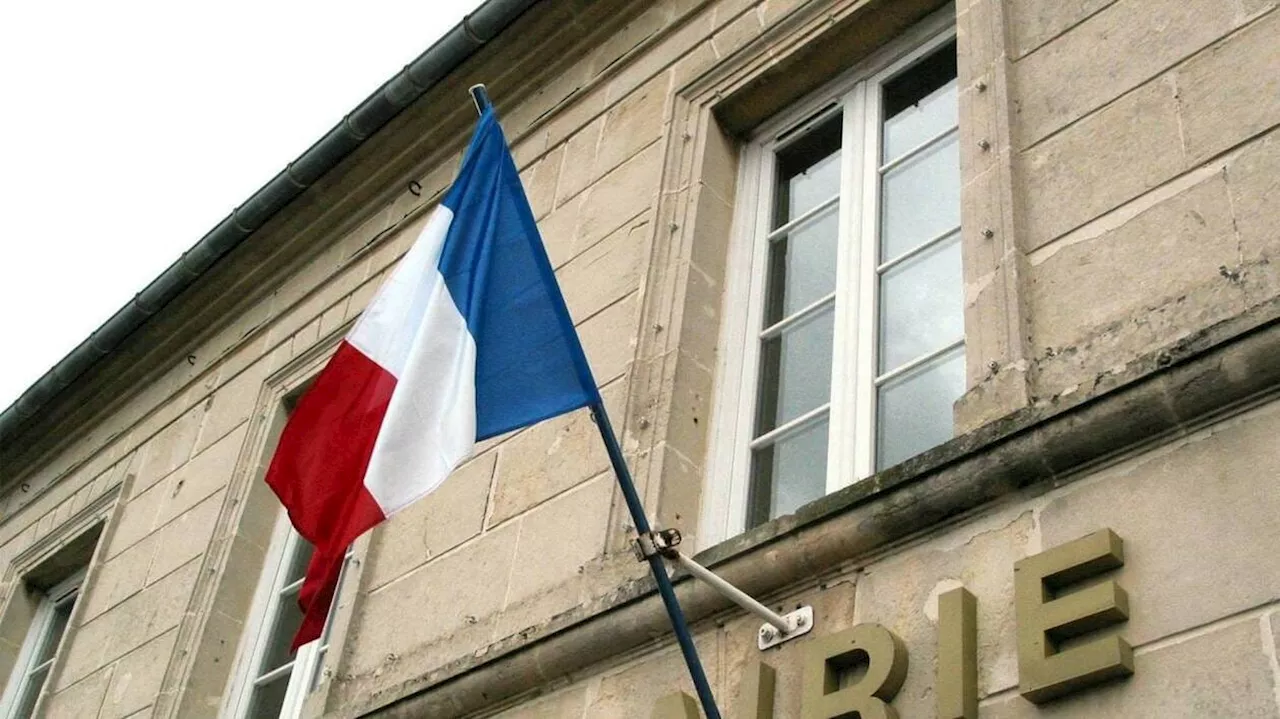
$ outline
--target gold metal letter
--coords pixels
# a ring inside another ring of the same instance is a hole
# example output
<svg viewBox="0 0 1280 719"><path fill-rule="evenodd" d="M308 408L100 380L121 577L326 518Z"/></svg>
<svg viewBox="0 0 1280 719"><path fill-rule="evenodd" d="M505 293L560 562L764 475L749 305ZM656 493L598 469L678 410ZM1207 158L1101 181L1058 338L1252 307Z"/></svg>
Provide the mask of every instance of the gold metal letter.
<svg viewBox="0 0 1280 719"><path fill-rule="evenodd" d="M938 601L938 672L936 688L938 719L978 719L976 599L967 589L960 587L940 595Z"/></svg>
<svg viewBox="0 0 1280 719"><path fill-rule="evenodd" d="M738 714L743 719L773 719L774 712L776 673L773 667L766 663L758 661L755 666L755 671L747 673L744 677L741 689L742 708Z"/></svg>
<svg viewBox="0 0 1280 719"><path fill-rule="evenodd" d="M1122 541L1111 529L1103 529L1071 542L1019 561L1015 565L1015 583L1020 693L1031 702L1038 704L1100 682L1133 674L1133 654L1129 643L1116 636L1096 639L1059 651L1059 642L1126 620L1129 614L1127 593L1112 580L1107 580L1070 593L1060 593L1069 585L1124 565Z"/></svg>
<svg viewBox="0 0 1280 719"><path fill-rule="evenodd" d="M679 692L661 698L655 705L652 715L652 719L699 719L700 714L697 702L694 698L683 692Z"/></svg>
<svg viewBox="0 0 1280 719"><path fill-rule="evenodd" d="M811 642L806 648L803 671L801 719L897 719L897 713L888 703L900 689L905 679L908 666L907 650L898 637L881 625L865 624ZM840 688L840 670L856 667L865 664L865 674L849 685Z"/></svg>

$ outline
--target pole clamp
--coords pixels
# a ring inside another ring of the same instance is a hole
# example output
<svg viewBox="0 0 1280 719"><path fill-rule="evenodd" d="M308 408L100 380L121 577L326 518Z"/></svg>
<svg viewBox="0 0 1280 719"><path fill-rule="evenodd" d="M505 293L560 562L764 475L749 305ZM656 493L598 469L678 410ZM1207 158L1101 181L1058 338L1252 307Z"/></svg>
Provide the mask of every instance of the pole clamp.
<svg viewBox="0 0 1280 719"><path fill-rule="evenodd" d="M660 555L670 557L682 540L681 534L678 529L670 528L639 534L633 541L632 548L638 562L645 562L655 555Z"/></svg>

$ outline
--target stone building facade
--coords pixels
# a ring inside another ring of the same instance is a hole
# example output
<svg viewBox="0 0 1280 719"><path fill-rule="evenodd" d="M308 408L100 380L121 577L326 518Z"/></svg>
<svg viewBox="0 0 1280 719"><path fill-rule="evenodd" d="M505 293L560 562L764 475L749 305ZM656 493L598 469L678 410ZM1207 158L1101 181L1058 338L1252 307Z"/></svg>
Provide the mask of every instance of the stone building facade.
<svg viewBox="0 0 1280 719"><path fill-rule="evenodd" d="M651 518L684 533L684 550L774 608L814 607L814 630L765 652L755 646L760 623L680 573L675 583L725 717L943 716L1022 717L1280 717L1280 4L1273 0L545 0L533 3L298 195L31 415L7 425L0 459L0 669L5 717L689 717L692 688L652 582L630 551L631 528L590 417L581 411L488 441L436 492L353 545L325 639L290 658L272 644L294 620L290 592L305 553L260 477L289 408L413 239L453 175L475 116L465 88L484 81L495 100L553 264ZM868 685L887 659L857 641L896 636L896 677Z"/></svg>

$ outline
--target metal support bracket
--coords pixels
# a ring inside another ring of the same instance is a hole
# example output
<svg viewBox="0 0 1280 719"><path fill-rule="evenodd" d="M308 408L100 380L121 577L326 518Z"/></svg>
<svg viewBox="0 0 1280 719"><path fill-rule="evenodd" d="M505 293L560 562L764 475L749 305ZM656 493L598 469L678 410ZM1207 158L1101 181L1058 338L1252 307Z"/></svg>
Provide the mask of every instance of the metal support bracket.
<svg viewBox="0 0 1280 719"><path fill-rule="evenodd" d="M682 540L679 530L673 528L647 532L639 534L633 542L632 548L638 562L647 562L652 556L659 555L670 558L676 551Z"/></svg>
<svg viewBox="0 0 1280 719"><path fill-rule="evenodd" d="M808 633L813 629L814 619L812 606L804 606L796 610L781 616L787 625L787 632L781 632L770 623L763 624L758 632L757 639L758 648L762 651L778 645Z"/></svg>

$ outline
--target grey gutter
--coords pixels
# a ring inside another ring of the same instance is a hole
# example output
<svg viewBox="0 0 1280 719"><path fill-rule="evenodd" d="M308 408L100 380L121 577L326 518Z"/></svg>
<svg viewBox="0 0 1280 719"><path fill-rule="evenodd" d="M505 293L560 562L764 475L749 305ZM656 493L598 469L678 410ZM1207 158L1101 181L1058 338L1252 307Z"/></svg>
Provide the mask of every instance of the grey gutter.
<svg viewBox="0 0 1280 719"><path fill-rule="evenodd" d="M133 332L195 282L221 258L243 242L370 137L506 28L538 0L488 0L355 108L343 120L237 208L131 300L33 384L0 415L0 442L4 441L95 364L115 351Z"/></svg>

